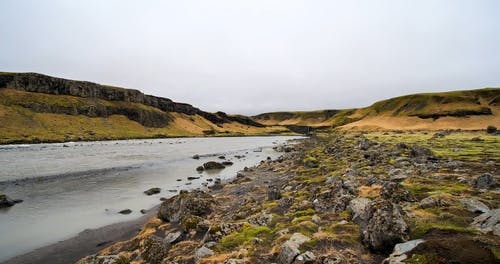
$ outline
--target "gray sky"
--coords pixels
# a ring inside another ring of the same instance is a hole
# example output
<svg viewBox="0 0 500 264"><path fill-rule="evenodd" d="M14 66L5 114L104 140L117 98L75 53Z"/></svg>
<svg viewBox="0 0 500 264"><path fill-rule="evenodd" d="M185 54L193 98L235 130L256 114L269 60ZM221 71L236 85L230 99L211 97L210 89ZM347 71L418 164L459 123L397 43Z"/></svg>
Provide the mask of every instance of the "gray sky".
<svg viewBox="0 0 500 264"><path fill-rule="evenodd" d="M325 1L263 0L178 1L74 0L0 0L0 71L32 71L66 78L90 81L138 89L146 93L170 98L176 101L189 103L204 110L248 114L282 110L334 109L366 106L378 100L409 93L490 87L500 87L500 1L462 0Z"/></svg>

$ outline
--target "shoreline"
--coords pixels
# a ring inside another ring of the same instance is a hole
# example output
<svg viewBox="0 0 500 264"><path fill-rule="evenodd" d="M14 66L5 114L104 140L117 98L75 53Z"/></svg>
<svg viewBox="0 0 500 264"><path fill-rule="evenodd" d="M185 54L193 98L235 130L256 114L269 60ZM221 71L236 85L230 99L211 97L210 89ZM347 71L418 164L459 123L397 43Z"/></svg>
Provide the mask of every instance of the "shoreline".
<svg viewBox="0 0 500 264"><path fill-rule="evenodd" d="M0 264L27 264L42 263L61 264L74 263L85 256L95 254L105 248L117 242L124 241L132 238L140 231L142 227L148 220L156 215L159 205L157 205L146 211L146 213L137 219L128 221L111 224L94 229L86 229L74 236L65 240L50 244L30 251L1 262Z"/></svg>

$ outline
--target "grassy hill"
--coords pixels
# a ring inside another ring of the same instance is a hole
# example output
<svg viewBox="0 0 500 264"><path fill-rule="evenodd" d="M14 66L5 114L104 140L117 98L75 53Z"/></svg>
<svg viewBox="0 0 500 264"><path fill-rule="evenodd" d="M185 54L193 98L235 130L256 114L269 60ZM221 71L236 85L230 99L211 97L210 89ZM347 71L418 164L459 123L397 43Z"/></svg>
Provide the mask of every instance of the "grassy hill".
<svg viewBox="0 0 500 264"><path fill-rule="evenodd" d="M482 89L436 93L428 93L408 95L389 99L377 102L368 107L356 109L311 111L307 112L279 112L262 114L252 117L255 121L269 125L299 125L317 127L340 127L346 129L453 129L483 129L490 125L500 126L500 88L486 88Z"/></svg>
<svg viewBox="0 0 500 264"><path fill-rule="evenodd" d="M67 80L38 74L6 73L0 73L0 144L11 143L36 142L54 142L67 141L167 137L194 136L226 136L249 135L292 134L289 130L281 126L265 126L243 116L229 115L222 112L212 113L205 112L186 104L176 103L168 99L144 95L136 90L105 86L92 83Z"/></svg>

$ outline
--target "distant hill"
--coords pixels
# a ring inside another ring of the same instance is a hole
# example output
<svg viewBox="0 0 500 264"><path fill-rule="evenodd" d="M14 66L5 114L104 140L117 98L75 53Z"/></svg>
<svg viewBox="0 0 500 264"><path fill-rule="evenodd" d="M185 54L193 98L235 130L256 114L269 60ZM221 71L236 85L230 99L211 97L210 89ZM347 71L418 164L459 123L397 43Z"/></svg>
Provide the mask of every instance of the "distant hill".
<svg viewBox="0 0 500 264"><path fill-rule="evenodd" d="M222 112L212 113L203 111L188 104L175 102L169 99L144 94L137 90L109 86L88 82L63 79L35 73L0 73L0 143L44 142L138 138L187 136L198 136L209 135L213 136L254 135L290 133L289 129L279 126L266 126L244 116L236 115L228 115Z"/></svg>
<svg viewBox="0 0 500 264"><path fill-rule="evenodd" d="M305 112L282 112L266 113L251 117L257 122L268 125L296 125L316 127L339 127L345 129L483 129L490 125L500 126L500 88L486 88L482 89L436 93L428 93L408 95L389 99L377 102L368 107L356 109L311 111Z"/></svg>

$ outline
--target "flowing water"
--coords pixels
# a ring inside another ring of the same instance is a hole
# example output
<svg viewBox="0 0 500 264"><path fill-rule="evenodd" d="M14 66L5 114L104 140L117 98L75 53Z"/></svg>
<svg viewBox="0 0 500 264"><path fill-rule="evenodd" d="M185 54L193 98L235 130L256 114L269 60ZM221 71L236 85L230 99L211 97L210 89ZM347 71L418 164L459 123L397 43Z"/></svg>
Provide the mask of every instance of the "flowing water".
<svg viewBox="0 0 500 264"><path fill-rule="evenodd" d="M10 145L0 146L0 191L15 199L23 199L24 202L6 209L0 209L0 261L4 260L40 247L71 237L88 228L95 228L140 217L140 210L150 208L160 203L159 198L172 196L182 189L198 188L210 178L228 179L235 176L236 172L247 166L253 166L268 157L275 158L280 155L272 147L298 137L230 137L228 138L197 138L133 140L25 145ZM220 171L197 173L194 168L208 161L221 161L221 155L235 163ZM161 194L147 196L142 192L152 187L161 187ZM124 215L117 213L124 209L132 209L132 214ZM190 181L186 179L190 176L198 176L201 178ZM195 160L190 157L198 153L201 159ZM238 159L234 156L245 156Z"/></svg>

